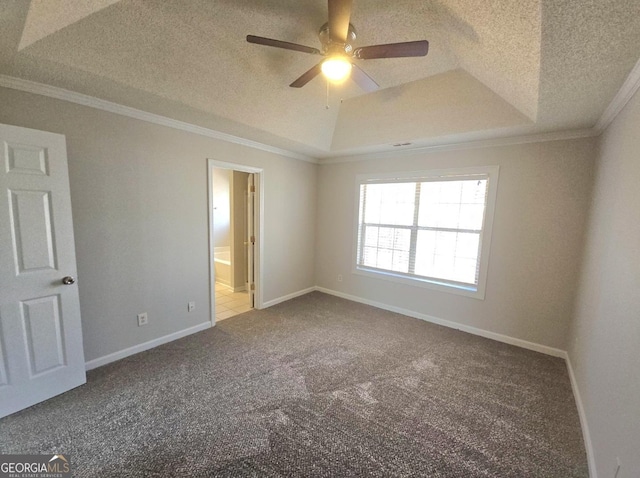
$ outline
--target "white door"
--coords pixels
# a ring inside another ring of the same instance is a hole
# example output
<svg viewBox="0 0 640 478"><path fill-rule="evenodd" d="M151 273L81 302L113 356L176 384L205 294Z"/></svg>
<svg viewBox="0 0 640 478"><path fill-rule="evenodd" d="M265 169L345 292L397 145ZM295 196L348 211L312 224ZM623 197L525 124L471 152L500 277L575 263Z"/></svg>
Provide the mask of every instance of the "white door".
<svg viewBox="0 0 640 478"><path fill-rule="evenodd" d="M248 284L249 304L251 308L255 307L255 270L254 266L255 254L255 216L254 212L255 208L255 181L254 174L248 174L248 185L247 189L248 193L247 210L247 232L249 240L247 241L248 249L247 259L248 273Z"/></svg>
<svg viewBox="0 0 640 478"><path fill-rule="evenodd" d="M65 136L6 125L0 125L0 418L78 386L86 382L78 292L75 282L76 266L67 165Z"/></svg>

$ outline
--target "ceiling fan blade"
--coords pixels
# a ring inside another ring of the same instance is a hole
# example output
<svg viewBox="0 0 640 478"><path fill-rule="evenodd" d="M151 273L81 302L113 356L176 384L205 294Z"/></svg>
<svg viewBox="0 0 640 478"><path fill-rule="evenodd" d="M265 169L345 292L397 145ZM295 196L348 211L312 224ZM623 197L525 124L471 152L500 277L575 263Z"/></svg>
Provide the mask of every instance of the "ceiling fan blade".
<svg viewBox="0 0 640 478"><path fill-rule="evenodd" d="M329 32L331 40L340 43L346 43L348 34L351 11L352 4L352 0L328 0Z"/></svg>
<svg viewBox="0 0 640 478"><path fill-rule="evenodd" d="M301 88L314 78L321 73L321 68L322 62L320 62L302 75L292 83L288 86L296 88Z"/></svg>
<svg viewBox="0 0 640 478"><path fill-rule="evenodd" d="M426 56L429 48L429 43L425 40L399 43L375 45L362 47L354 49L353 56L360 59L396 58L399 57L411 57Z"/></svg>
<svg viewBox="0 0 640 478"><path fill-rule="evenodd" d="M291 50L312 54L322 54L318 49L297 44L268 38L251 35L247 35L246 40L251 43Z"/></svg>
<svg viewBox="0 0 640 478"><path fill-rule="evenodd" d="M356 84L363 90L367 92L371 92L375 91L379 89L379 85L365 72L357 65L353 64L352 66L351 77Z"/></svg>

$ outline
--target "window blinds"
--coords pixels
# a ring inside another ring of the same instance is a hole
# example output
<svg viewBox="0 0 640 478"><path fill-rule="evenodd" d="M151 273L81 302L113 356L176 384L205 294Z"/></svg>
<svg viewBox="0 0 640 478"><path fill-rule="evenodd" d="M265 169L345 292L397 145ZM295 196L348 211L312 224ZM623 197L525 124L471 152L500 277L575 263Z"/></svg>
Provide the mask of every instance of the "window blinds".
<svg viewBox="0 0 640 478"><path fill-rule="evenodd" d="M488 175L484 174L462 178L458 176L431 178L418 178L391 180L370 180L360 184L360 204L357 247L357 267L392 272L399 275L472 285L478 284L481 244L488 189Z"/></svg>

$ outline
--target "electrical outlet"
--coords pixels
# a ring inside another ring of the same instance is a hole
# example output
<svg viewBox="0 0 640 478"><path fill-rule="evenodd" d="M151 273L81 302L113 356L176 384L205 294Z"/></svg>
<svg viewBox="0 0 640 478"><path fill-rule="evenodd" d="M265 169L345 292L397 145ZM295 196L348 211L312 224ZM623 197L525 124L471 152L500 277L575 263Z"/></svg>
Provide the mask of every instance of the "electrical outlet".
<svg viewBox="0 0 640 478"><path fill-rule="evenodd" d="M148 314L145 312L144 312L137 315L138 325L140 327L148 324Z"/></svg>
<svg viewBox="0 0 640 478"><path fill-rule="evenodd" d="M338 274L337 279L338 282L342 282L343 279L342 274Z"/></svg>
<svg viewBox="0 0 640 478"><path fill-rule="evenodd" d="M192 302L188 302L188 312L192 312L195 308L195 302L191 301Z"/></svg>

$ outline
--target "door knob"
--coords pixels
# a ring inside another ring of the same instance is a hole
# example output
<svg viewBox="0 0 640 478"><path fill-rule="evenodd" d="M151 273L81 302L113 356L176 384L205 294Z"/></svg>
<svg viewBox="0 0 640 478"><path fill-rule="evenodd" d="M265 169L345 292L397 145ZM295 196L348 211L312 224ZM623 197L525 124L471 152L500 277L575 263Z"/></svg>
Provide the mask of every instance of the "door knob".
<svg viewBox="0 0 640 478"><path fill-rule="evenodd" d="M62 283L65 285L71 285L75 283L75 278L71 276L67 276L62 279Z"/></svg>

